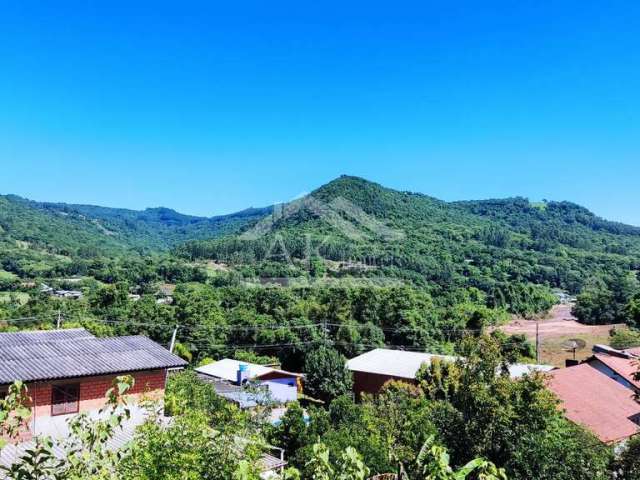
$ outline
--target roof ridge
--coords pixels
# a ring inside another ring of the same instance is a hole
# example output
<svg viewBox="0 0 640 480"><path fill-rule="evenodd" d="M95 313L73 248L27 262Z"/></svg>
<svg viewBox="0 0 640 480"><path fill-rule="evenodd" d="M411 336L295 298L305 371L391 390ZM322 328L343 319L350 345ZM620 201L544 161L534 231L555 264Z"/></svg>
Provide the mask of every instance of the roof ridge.
<svg viewBox="0 0 640 480"><path fill-rule="evenodd" d="M11 334L34 334L59 332L80 331L85 331L91 335L92 335L86 328L82 327L75 327L73 328L51 329L43 329L25 330L21 330L13 332L0 332L0 335ZM4 321L1 318L0 321Z"/></svg>

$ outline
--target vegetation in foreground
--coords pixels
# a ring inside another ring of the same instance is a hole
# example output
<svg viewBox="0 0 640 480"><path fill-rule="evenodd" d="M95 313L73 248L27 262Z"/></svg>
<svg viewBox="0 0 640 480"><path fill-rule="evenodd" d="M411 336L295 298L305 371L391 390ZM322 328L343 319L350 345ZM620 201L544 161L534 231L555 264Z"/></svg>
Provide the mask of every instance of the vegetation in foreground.
<svg viewBox="0 0 640 480"><path fill-rule="evenodd" d="M380 395L355 404L349 395L334 396L324 406L291 406L280 424L274 425L266 422L268 406L253 412L242 411L218 397L209 385L198 382L194 374L189 371L172 376L167 391L166 405L174 420L166 427L156 422L154 415L140 427L132 444L118 453L106 451L105 442L126 418L126 394L131 379L121 378L110 395L108 410L111 414L104 423L92 423L82 416L75 420L74 437L63 447L72 449L62 461L50 455L50 441L40 440L38 447L8 472L10 480L30 478L25 472L40 472L37 478L58 479L76 478L150 480L224 478L254 480L260 469L259 457L269 444L287 449L289 467L284 478L362 480L381 473L399 474L407 480L440 479L507 479L609 480L615 470L619 478L636 479L638 470L637 441L632 441L618 457L614 458L611 448L600 444L591 434L567 421L557 407L557 401L544 386L544 379L536 374L515 382L506 375L494 375L504 361L498 342L489 337L465 339L460 348L467 353L467 361L434 364L421 370L417 387L390 381ZM4 412L17 406L10 395L0 406L3 427L9 417ZM76 462L74 452L82 452L82 462ZM26 393L19 385L15 391Z"/></svg>

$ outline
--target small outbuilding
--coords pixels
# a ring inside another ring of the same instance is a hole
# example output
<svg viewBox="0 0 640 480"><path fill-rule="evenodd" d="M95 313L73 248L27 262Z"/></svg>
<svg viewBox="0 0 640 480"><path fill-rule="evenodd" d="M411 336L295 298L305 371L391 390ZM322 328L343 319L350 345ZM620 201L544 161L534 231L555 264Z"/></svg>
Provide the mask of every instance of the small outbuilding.
<svg viewBox="0 0 640 480"><path fill-rule="evenodd" d="M258 388L262 388L269 393L270 400L281 404L296 401L302 390L302 384L303 374L291 372L271 367L259 365L232 359L223 359L197 368L196 372L202 376L217 380L214 385L218 384L217 390L219 394L237 403L241 402L249 405L248 397L242 394L242 388L229 388L229 386L241 387L250 382Z"/></svg>
<svg viewBox="0 0 640 480"><path fill-rule="evenodd" d="M608 346L602 345L594 345L593 350L594 354L584 361L600 372L616 381L625 387L632 390L636 393L640 393L640 381L636 379L635 375L640 370L640 359L634 349L624 350L618 350Z"/></svg>
<svg viewBox="0 0 640 480"><path fill-rule="evenodd" d="M171 353L162 346L143 336L132 336L97 338L85 329L76 329L0 333L0 398L8 389L10 384L19 379L27 385L32 402L30 423L20 437L19 441L26 441L37 435L65 436L67 429L67 421L70 416L80 412L94 413L104 406L106 393L111 387L114 379L120 375L130 375L135 379L135 386L127 393L134 404L143 397L163 400L168 369L182 369L187 365L184 360Z"/></svg>

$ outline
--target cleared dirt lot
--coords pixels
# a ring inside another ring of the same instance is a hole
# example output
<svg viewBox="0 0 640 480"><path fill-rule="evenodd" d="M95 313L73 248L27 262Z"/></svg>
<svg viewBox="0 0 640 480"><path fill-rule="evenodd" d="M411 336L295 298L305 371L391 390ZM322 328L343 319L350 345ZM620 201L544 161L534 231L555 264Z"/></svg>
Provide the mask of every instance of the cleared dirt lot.
<svg viewBox="0 0 640 480"><path fill-rule="evenodd" d="M565 359L573 357L571 352L564 351L562 343L573 338L579 338L584 340L587 344L584 350L576 352L576 358L581 360L590 356L593 345L598 343L603 344L609 344L609 331L613 328L626 328L624 324L594 326L584 325L576 321L575 317L571 313L572 305L558 305L552 308L547 317L539 321L539 328L541 363L549 364L557 366L564 366ZM536 321L515 318L510 322L498 329L508 334L523 334L535 345L536 329Z"/></svg>

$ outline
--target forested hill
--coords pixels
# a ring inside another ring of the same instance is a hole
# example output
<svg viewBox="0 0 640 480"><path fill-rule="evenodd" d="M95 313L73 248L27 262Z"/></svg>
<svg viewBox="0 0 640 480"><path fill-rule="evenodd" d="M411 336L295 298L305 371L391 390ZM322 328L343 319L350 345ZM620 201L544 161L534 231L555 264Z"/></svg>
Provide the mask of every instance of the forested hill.
<svg viewBox="0 0 640 480"><path fill-rule="evenodd" d="M271 209L250 209L230 215L208 218L187 216L165 208L157 208L138 211L91 206L35 202L12 195L0 196L0 273L5 270L27 279L60 275L83 274L98 270L102 272L99 278L112 279L114 269L121 270L131 269L127 264L146 255L167 252L172 247L190 239L211 238L235 231L243 225L267 214Z"/></svg>
<svg viewBox="0 0 640 480"><path fill-rule="evenodd" d="M14 195L0 196L0 238L5 241L12 240L26 242L50 252L71 255L86 253L90 250L97 254L105 254L133 249L141 252L162 251L188 240L213 237L234 231L247 222L263 216L269 212L269 208L249 209L233 214L208 218L184 215L167 208L151 208L141 211L95 206L31 201Z"/></svg>
<svg viewBox="0 0 640 480"><path fill-rule="evenodd" d="M312 192L309 196L278 209L256 228L245 227L243 235L228 235L213 240L190 242L178 248L179 254L192 259L207 258L242 265L252 265L257 273L273 276L290 275L310 269L307 274L339 276L353 275L404 279L422 285L446 288L473 286L496 297L495 302L499 304L501 296L509 296L508 290L533 285L545 285L578 292L588 278L638 269L640 265L640 228L602 220L582 207L566 202L550 202L534 204L523 198L449 203L421 194L395 191L360 178L343 176ZM309 262L308 252L316 252Z"/></svg>
<svg viewBox="0 0 640 480"><path fill-rule="evenodd" d="M88 259L171 251L186 260L217 260L233 266L246 277L281 277L328 278L358 277L393 279L436 291L475 288L486 294L490 305L508 305L515 311L519 299L539 295L541 286L579 292L589 279L610 277L640 269L640 228L603 220L582 207L568 202L547 202L534 204L523 198L479 201L445 202L422 194L396 191L357 177L343 176L321 187L306 197L283 206L247 210L230 215L208 218L184 215L164 207L138 211L83 205L35 202L15 196L0 196L0 258L5 270L32 277L51 270L51 263L69 264L65 259ZM61 271L85 271L87 266L78 267L77 262Z"/></svg>

